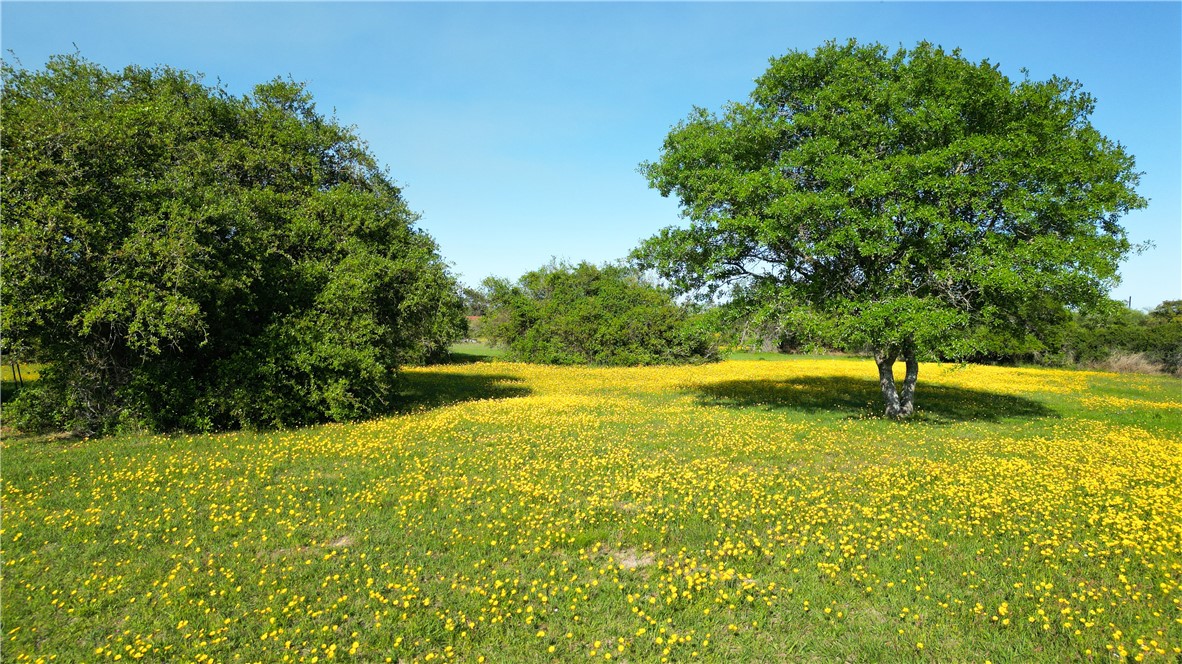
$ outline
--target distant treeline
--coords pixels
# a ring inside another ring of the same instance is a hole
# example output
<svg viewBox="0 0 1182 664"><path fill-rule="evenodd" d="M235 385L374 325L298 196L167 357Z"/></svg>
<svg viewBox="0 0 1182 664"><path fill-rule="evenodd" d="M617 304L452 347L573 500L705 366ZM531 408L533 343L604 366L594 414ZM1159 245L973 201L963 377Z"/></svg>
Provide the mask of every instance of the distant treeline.
<svg viewBox="0 0 1182 664"><path fill-rule="evenodd" d="M980 331L975 341L978 351L965 357L970 362L996 364L1033 364L1045 366L1094 368L1125 372L1161 372L1175 374L1182 372L1182 300L1164 301L1148 313L1128 308L1123 302L1114 301L1099 310L1083 313L1066 310L1044 312L1040 328L1022 337L997 335L985 330ZM728 310L724 307L714 311L714 323L724 346L769 352L806 352L820 350L839 350L811 342L809 337L791 329L780 319L761 321Z"/></svg>
<svg viewBox="0 0 1182 664"><path fill-rule="evenodd" d="M1148 313L1126 308L1119 303L1105 311L1091 314L1073 314L1060 325L1053 328L1046 342L1046 350L999 357L1006 361L1026 361L1053 366L1085 365L1118 370L1136 370L1155 369L1177 375L1182 369L1182 300L1171 300L1162 303Z"/></svg>

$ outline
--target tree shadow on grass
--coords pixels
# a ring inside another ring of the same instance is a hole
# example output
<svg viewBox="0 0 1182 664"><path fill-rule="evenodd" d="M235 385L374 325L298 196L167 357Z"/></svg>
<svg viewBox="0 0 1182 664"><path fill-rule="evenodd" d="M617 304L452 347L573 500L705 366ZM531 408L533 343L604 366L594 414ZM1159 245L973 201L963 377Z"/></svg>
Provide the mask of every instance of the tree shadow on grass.
<svg viewBox="0 0 1182 664"><path fill-rule="evenodd" d="M482 343L467 342L454 344L440 357L436 358L429 364L440 365L469 364L491 362L505 355L505 350Z"/></svg>
<svg viewBox="0 0 1182 664"><path fill-rule="evenodd" d="M502 399L528 396L531 392L520 377L509 375L466 375L447 372L417 371L403 373L403 383L395 408L399 412L428 409L469 401L488 399Z"/></svg>
<svg viewBox="0 0 1182 664"><path fill-rule="evenodd" d="M701 405L733 407L763 407L769 409L789 409L808 413L825 412L844 414L849 418L882 417L884 408L880 386L877 381L844 377L804 377L786 380L739 380L703 385L695 389ZM1056 412L1040 402L1021 397L940 385L925 384L921 381L917 384L915 402L917 410L911 421L945 424L973 421L997 422L1007 419L1029 419L1058 416Z"/></svg>
<svg viewBox="0 0 1182 664"><path fill-rule="evenodd" d="M461 365L492 362L493 358L488 355L475 354L456 351L451 351L444 357L433 363L440 365Z"/></svg>
<svg viewBox="0 0 1182 664"><path fill-rule="evenodd" d="M23 388L21 384L16 381L5 380L0 380L0 404L6 404L12 401Z"/></svg>

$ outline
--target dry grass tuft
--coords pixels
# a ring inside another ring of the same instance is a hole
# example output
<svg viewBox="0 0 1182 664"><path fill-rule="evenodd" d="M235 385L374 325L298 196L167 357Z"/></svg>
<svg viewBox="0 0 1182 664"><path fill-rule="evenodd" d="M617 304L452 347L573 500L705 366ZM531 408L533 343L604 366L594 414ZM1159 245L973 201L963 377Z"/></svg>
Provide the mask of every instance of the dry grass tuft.
<svg viewBox="0 0 1182 664"><path fill-rule="evenodd" d="M1153 361L1144 353L1127 353L1118 351L1111 354L1106 360L1093 364L1092 367L1098 370L1119 373L1156 374L1164 373L1161 365Z"/></svg>
<svg viewBox="0 0 1182 664"><path fill-rule="evenodd" d="M610 552L610 555L621 568L630 570L651 565L655 562L655 557L650 553L638 551L634 549L624 549L622 550Z"/></svg>

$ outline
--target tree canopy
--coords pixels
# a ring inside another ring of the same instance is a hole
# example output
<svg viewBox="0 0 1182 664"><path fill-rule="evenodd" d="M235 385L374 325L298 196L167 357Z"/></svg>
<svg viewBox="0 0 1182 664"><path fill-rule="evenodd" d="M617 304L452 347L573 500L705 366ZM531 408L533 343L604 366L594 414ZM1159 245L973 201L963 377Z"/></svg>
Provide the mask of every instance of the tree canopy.
<svg viewBox="0 0 1182 664"><path fill-rule="evenodd" d="M576 266L554 264L526 273L515 284L499 278L485 280L489 303L482 329L493 342L508 348L513 359L551 364L637 365L670 364L717 359L717 352L708 329L686 309L676 303L669 292L643 281L635 270L620 266L598 266L582 263Z"/></svg>
<svg viewBox="0 0 1182 664"><path fill-rule="evenodd" d="M842 347L874 350L889 416L909 416L920 357L958 358L974 352L985 339L1036 340L1043 315L1058 321L1063 306L1082 307L1101 301L1118 278L1117 266L1131 248L1118 218L1147 202L1135 193L1138 177L1132 156L1089 123L1095 100L1078 83L1061 78L1012 81L987 61L976 63L927 43L890 53L885 46L848 41L773 59L746 102L728 104L720 114L698 108L667 135L659 160L640 166L651 186L680 200L689 227L670 227L645 242L634 255L642 267L655 269L680 291L738 301L760 315L778 315L806 334ZM897 393L890 367L901 356L909 367L902 394Z"/></svg>
<svg viewBox="0 0 1182 664"><path fill-rule="evenodd" d="M37 388L24 391L10 412L23 428L66 428L89 433L124 428L159 430L288 425L363 417L387 409L396 392L398 367L441 351L465 329L456 283L394 185L353 131L320 114L303 85L279 79L257 86L251 95L236 97L181 70L132 67L113 73L73 55L53 58L42 72L3 65L3 221L2 330L5 342L29 345L47 365Z"/></svg>

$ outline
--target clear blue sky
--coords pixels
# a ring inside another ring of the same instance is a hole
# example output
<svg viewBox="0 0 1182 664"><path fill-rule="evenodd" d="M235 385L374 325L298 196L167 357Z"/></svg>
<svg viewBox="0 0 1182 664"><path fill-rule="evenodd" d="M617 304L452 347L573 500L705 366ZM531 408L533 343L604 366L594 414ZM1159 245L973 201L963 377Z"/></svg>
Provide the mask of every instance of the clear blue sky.
<svg viewBox="0 0 1182 664"><path fill-rule="evenodd" d="M744 100L770 58L794 49L810 49L831 38L910 46L921 39L958 48L971 60L989 59L1015 79L1023 66L1038 80L1055 74L1078 80L1099 100L1092 123L1135 155L1150 206L1123 219L1133 241L1153 240L1157 247L1129 259L1114 297L1129 298L1138 309L1182 295L1182 3L1167 3L747 4L403 3L2 3L2 43L28 68L41 68L49 55L74 51L107 67L163 64L198 72L238 93L279 75L307 82L320 108L355 126L398 183L462 281L474 284L489 274L514 278L554 257L601 262L624 257L640 240L679 220L677 204L649 189L635 167L657 157L664 135L696 105L716 110L727 100Z"/></svg>

